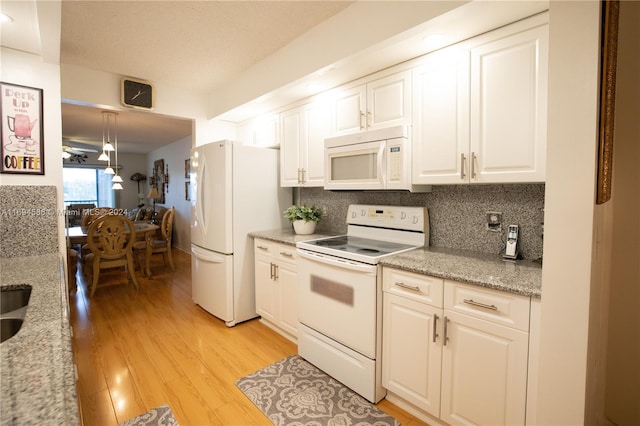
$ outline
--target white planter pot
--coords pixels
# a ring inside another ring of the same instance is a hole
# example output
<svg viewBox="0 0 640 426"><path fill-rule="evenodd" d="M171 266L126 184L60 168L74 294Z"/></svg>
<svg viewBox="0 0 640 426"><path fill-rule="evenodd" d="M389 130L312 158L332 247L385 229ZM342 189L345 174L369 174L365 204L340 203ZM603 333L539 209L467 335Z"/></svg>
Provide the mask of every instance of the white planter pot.
<svg viewBox="0 0 640 426"><path fill-rule="evenodd" d="M293 226L296 233L297 234L305 235L312 234L314 233L316 225L316 222L312 221L305 222L304 220L297 220L293 222Z"/></svg>

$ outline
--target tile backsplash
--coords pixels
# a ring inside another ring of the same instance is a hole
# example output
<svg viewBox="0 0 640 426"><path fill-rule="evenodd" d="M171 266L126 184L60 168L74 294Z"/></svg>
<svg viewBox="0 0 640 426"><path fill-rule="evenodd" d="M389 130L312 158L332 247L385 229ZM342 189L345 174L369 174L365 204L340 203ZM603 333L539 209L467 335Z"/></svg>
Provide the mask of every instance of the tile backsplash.
<svg viewBox="0 0 640 426"><path fill-rule="evenodd" d="M0 187L0 258L8 257L31 256L54 253L58 252L58 216L56 190L56 186L25 186L4 185Z"/></svg>
<svg viewBox="0 0 640 426"><path fill-rule="evenodd" d="M298 199L299 204L313 204L320 207L327 207L328 217L318 224L317 231L337 234L346 233L347 226L345 222L348 205L353 204L371 204L427 207L430 221L430 246L442 247L498 254L503 251L507 226L511 224L519 225L519 249L523 258L533 260L542 257L543 246L542 229L545 185L541 184L510 184L506 185L468 185L434 186L431 193L414 194L407 192L377 191L326 191L321 188L300 188ZM491 232L486 229L486 212L502 212L502 232Z"/></svg>

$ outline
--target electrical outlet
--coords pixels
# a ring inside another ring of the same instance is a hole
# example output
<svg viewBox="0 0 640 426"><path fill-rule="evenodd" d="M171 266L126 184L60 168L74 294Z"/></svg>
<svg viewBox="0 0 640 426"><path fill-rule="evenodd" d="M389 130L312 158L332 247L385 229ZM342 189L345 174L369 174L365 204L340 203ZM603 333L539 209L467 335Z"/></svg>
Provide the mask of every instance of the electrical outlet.
<svg viewBox="0 0 640 426"><path fill-rule="evenodd" d="M502 232L502 212L486 212L486 230L493 232Z"/></svg>
<svg viewBox="0 0 640 426"><path fill-rule="evenodd" d="M323 213L323 217L328 217L328 214L329 210L327 206L322 206L321 208Z"/></svg>

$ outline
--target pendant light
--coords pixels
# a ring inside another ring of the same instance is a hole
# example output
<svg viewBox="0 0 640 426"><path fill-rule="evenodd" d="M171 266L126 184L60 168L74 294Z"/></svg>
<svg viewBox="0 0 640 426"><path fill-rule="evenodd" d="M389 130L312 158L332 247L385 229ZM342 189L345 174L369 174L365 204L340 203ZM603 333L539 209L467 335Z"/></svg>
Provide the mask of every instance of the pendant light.
<svg viewBox="0 0 640 426"><path fill-rule="evenodd" d="M102 115L102 152L98 158L99 161L110 161L110 156L105 149L105 147L107 127L106 121L108 112L103 110Z"/></svg>
<svg viewBox="0 0 640 426"><path fill-rule="evenodd" d="M115 173L112 179L113 184L112 189L117 190L123 190L122 184L123 180L119 175L118 168L118 146L117 123L117 113L109 113L113 115L112 116L114 124L114 141L115 145L114 149L115 153ZM107 142L110 142L110 128L107 134L108 138ZM105 150L107 145L105 144Z"/></svg>
<svg viewBox="0 0 640 426"><path fill-rule="evenodd" d="M103 152L110 152L115 150L114 146L111 141L111 120L114 120L115 136L117 140L117 113L113 112L103 111L103 122L106 115L106 140L103 145ZM104 131L103 136L104 138Z"/></svg>
<svg viewBox="0 0 640 426"><path fill-rule="evenodd" d="M105 169L104 173L108 175L113 175L115 174L114 170L111 166L110 158L110 152L107 145L113 147L110 142L110 136L111 132L110 127L111 117L116 114L108 111L102 111L102 122L103 126L102 143L102 152L98 158L98 160L103 161L107 161L107 166Z"/></svg>

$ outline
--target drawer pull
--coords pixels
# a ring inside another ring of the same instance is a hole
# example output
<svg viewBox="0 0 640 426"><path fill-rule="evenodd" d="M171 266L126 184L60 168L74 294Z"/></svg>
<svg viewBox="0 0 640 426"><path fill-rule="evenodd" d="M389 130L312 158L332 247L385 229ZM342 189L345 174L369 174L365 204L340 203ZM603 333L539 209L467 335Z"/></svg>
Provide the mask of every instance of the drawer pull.
<svg viewBox="0 0 640 426"><path fill-rule="evenodd" d="M464 303L492 310L497 311L498 307L494 305L484 304L486 303L477 302L472 299L463 299Z"/></svg>
<svg viewBox="0 0 640 426"><path fill-rule="evenodd" d="M420 288L419 286L415 286L403 283L404 282L395 282L395 285L399 287L411 290L420 292Z"/></svg>
<svg viewBox="0 0 640 426"><path fill-rule="evenodd" d="M280 255L290 258L294 257L292 253L284 252L280 252Z"/></svg>
<svg viewBox="0 0 640 426"><path fill-rule="evenodd" d="M268 251L268 247L258 245L257 248L264 251Z"/></svg>

